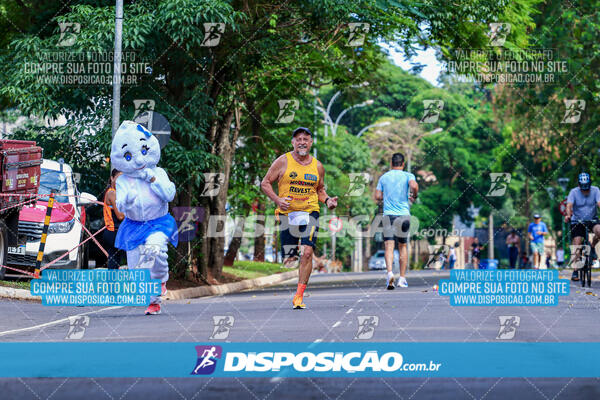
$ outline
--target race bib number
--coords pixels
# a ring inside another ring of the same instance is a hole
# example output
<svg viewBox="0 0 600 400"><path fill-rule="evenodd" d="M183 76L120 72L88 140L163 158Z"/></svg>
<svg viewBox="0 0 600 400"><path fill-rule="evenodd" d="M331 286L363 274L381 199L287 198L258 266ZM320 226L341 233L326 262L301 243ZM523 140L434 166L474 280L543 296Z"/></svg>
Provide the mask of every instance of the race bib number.
<svg viewBox="0 0 600 400"><path fill-rule="evenodd" d="M293 211L295 212L290 212L288 215L288 221L290 225L307 225L309 221L309 214L308 212L298 211Z"/></svg>

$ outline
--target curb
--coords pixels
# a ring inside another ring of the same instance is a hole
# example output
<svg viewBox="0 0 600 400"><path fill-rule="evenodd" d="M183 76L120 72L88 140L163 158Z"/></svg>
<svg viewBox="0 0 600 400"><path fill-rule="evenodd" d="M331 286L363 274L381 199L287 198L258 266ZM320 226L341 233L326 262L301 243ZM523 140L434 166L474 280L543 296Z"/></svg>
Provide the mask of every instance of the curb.
<svg viewBox="0 0 600 400"><path fill-rule="evenodd" d="M30 294L30 290L8 287L4 286L0 286L0 298L8 298L24 300L30 300L34 301L41 302L41 296L33 296Z"/></svg>
<svg viewBox="0 0 600 400"><path fill-rule="evenodd" d="M166 300L181 300L202 297L206 296L227 294L240 291L265 287L280 283L284 281L298 277L298 269L295 270L271 275L263 277L225 284L220 285L195 287L175 290L169 290L166 295ZM41 302L41 296L32 296L29 290L13 288L12 287L0 286L0 298L8 298Z"/></svg>
<svg viewBox="0 0 600 400"><path fill-rule="evenodd" d="M225 284L220 285L195 287L168 291L166 297L167 300L181 300L201 297L215 295L221 295L269 286L280 283L284 281L298 277L299 269L294 269L296 270L271 275L263 277Z"/></svg>

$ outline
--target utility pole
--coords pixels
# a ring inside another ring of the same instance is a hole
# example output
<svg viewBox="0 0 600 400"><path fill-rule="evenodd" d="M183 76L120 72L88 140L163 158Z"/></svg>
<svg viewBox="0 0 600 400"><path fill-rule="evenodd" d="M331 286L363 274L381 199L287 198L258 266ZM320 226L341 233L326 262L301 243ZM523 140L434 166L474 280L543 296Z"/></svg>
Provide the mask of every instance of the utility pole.
<svg viewBox="0 0 600 400"><path fill-rule="evenodd" d="M562 191L562 198L565 199L566 197L566 192L569 179L565 177L560 177L562 178L558 178L558 183ZM567 231L566 224L564 220L564 216L562 216L562 235L561 233L562 238L562 242L563 254L566 255L566 237Z"/></svg>
<svg viewBox="0 0 600 400"><path fill-rule="evenodd" d="M120 108L121 78L122 43L123 11L123 0L116 0L115 29L115 42L114 49L113 72L113 99L112 122L112 136L114 136L120 124Z"/></svg>
<svg viewBox="0 0 600 400"><path fill-rule="evenodd" d="M493 215L490 211L488 227L488 259L494 259L494 226Z"/></svg>
<svg viewBox="0 0 600 400"><path fill-rule="evenodd" d="M317 159L317 147L316 149L317 141L317 135L318 131L317 120L317 107L318 89L313 89L314 97L313 118L313 130L314 134L313 139L313 157Z"/></svg>

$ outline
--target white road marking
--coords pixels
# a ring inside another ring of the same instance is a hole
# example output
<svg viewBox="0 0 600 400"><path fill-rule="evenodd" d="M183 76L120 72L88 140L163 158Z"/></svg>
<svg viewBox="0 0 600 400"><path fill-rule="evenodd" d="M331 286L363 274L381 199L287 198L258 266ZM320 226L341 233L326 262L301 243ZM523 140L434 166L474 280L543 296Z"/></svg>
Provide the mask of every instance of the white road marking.
<svg viewBox="0 0 600 400"><path fill-rule="evenodd" d="M352 312L353 310L353 308L351 308L347 310L346 314L348 314Z"/></svg>
<svg viewBox="0 0 600 400"><path fill-rule="evenodd" d="M102 309L80 314L73 315L69 317L58 320L53 321L42 324L29 327L6 331L0 332L0 336L10 335L11 334L34 330L54 325L60 324L65 322L69 322L69 318L72 317L88 315L104 311L117 309L125 307L123 306L113 306L111 307L107 307Z"/></svg>
<svg viewBox="0 0 600 400"><path fill-rule="evenodd" d="M332 327L333 328L335 328L341 324L341 321L337 321Z"/></svg>
<svg viewBox="0 0 600 400"><path fill-rule="evenodd" d="M323 341L323 339L317 339L312 343L319 343Z"/></svg>

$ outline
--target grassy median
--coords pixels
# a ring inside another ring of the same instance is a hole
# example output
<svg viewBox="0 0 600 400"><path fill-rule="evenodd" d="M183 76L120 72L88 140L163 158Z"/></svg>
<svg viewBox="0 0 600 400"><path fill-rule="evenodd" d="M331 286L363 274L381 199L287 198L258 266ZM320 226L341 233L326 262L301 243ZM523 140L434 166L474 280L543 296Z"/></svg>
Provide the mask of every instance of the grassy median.
<svg viewBox="0 0 600 400"><path fill-rule="evenodd" d="M10 287L19 289L23 289L30 290L30 282L29 280L17 281L18 280L12 281L0 280L0 286Z"/></svg>
<svg viewBox="0 0 600 400"><path fill-rule="evenodd" d="M277 273L288 271L288 269L282 268L282 264L265 262L245 261L235 261L232 267L223 266L223 272L237 276L244 279L252 279L270 275Z"/></svg>

